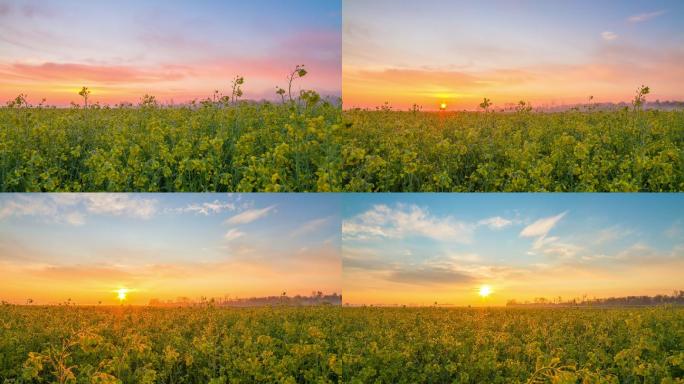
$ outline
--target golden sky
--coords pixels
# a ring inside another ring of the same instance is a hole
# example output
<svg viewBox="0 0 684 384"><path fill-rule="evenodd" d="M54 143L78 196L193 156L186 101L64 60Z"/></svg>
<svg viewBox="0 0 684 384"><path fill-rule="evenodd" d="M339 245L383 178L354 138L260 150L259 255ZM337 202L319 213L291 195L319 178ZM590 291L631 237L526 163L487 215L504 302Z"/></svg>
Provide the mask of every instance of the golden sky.
<svg viewBox="0 0 684 384"><path fill-rule="evenodd" d="M586 103L592 95L594 102L628 102L641 84L651 86L650 100L684 100L684 28L680 22L684 14L684 8L679 1L642 1L614 3L581 1L565 2L520 2L500 1L483 3L431 0L398 4L394 1L381 0L372 2L351 0L343 3L343 102L345 108L361 107L373 108L387 102L396 109L406 109L417 103L426 110L435 110L444 101L451 110L475 110L486 96L500 109L522 100L543 107Z"/></svg>
<svg viewBox="0 0 684 384"><path fill-rule="evenodd" d="M79 304L118 304L117 289L129 289L126 304L147 304L151 299L172 300L183 296L197 301L200 297L245 297L279 295L283 292L306 295L319 290L326 293L341 292L341 258L339 252L339 206L334 195L224 194L61 194L3 194L0 198L0 300L22 303L31 298L36 303L53 304L71 300Z"/></svg>

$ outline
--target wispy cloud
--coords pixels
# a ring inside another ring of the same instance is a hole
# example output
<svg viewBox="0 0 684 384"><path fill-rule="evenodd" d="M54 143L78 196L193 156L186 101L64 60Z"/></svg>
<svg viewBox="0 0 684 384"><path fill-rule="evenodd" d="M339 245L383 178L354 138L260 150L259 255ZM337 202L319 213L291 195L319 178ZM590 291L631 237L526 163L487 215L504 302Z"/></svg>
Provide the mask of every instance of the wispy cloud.
<svg viewBox="0 0 684 384"><path fill-rule="evenodd" d="M157 200L124 194L110 194L106 193L88 194L76 194L65 193L40 196L8 195L12 198L7 198L0 202L0 220L12 217L32 216L48 222L63 223L74 225L83 225L87 215L99 215L122 216L144 219L150 219L157 211Z"/></svg>
<svg viewBox="0 0 684 384"><path fill-rule="evenodd" d="M466 243L470 241L474 226L458 220L451 216L439 217L432 214L425 208L411 205L398 204L392 208L386 205L377 205L363 213L342 222L342 235L349 239L356 239L360 240L374 238L402 238L408 236L420 236L442 241L450 241Z"/></svg>
<svg viewBox="0 0 684 384"><path fill-rule="evenodd" d="M170 211L181 213L194 213L203 215L207 216L220 213L226 211L230 212L234 211L239 208L234 202L230 201L223 202L219 200L215 200L212 202L205 202L200 204L194 203L189 204L185 207L173 209Z"/></svg>
<svg viewBox="0 0 684 384"><path fill-rule="evenodd" d="M157 200L153 199L138 197L134 197L124 194L114 194L99 193L95 194L80 195L85 201L87 212L96 214L123 215L133 217L147 219L152 217L157 212Z"/></svg>
<svg viewBox="0 0 684 384"><path fill-rule="evenodd" d="M265 208L259 209L250 209L233 216L225 221L226 224L234 225L245 224L255 221L264 217L268 215L277 206L272 205Z"/></svg>
<svg viewBox="0 0 684 384"><path fill-rule="evenodd" d="M232 241L245 235L245 233L238 230L239 229L233 228L228 231L224 236L225 240Z"/></svg>
<svg viewBox="0 0 684 384"><path fill-rule="evenodd" d="M601 33L601 35L602 39L606 41L612 41L617 39L618 37L619 36L615 33L610 31L605 31Z"/></svg>
<svg viewBox="0 0 684 384"><path fill-rule="evenodd" d="M549 256L554 256L564 258L575 256L580 248L570 244L559 242L559 237L555 236L548 236L549 233L567 213L567 210L557 215L540 219L525 227L520 233L520 237L536 238L532 246L532 251L527 253L533 254L537 251Z"/></svg>
<svg viewBox="0 0 684 384"><path fill-rule="evenodd" d="M5 71L11 73L13 77L34 80L58 80L98 82L106 84L126 82L134 83L166 82L172 80L179 80L189 75L190 69L177 66L171 66L146 70L134 67L97 65L90 64L45 62L40 64L15 63L6 67Z"/></svg>
<svg viewBox="0 0 684 384"><path fill-rule="evenodd" d="M626 20L631 23L635 23L647 21L659 16L665 13L665 10L660 10L658 11L651 12L645 13L643 13L631 16Z"/></svg>
<svg viewBox="0 0 684 384"><path fill-rule="evenodd" d="M509 226L513 224L513 221L498 216L492 217L478 221L478 225L483 225L489 227L490 229L497 230L502 229Z"/></svg>
<svg viewBox="0 0 684 384"><path fill-rule="evenodd" d="M78 212L69 212L71 213L67 213L64 217L66 222L70 224L75 226L79 226L85 224L85 216L82 214Z"/></svg>
<svg viewBox="0 0 684 384"><path fill-rule="evenodd" d="M549 232L568 212L566 211L557 215L540 219L525 227L520 233L520 237L542 237L546 236Z"/></svg>
<svg viewBox="0 0 684 384"><path fill-rule="evenodd" d="M466 262L467 263L476 263L482 261L482 258L478 254L474 253L450 253L445 256L449 260L460 263Z"/></svg>
<svg viewBox="0 0 684 384"><path fill-rule="evenodd" d="M464 284L470 283L474 281L474 277L469 274L464 272L442 267L424 267L422 266L410 267L411 266L393 271L389 273L387 280L400 283L419 285Z"/></svg>
<svg viewBox="0 0 684 384"><path fill-rule="evenodd" d="M595 235L595 239L594 242L597 244L609 243L633 234L633 231L628 229L624 229L617 225L598 231Z"/></svg>
<svg viewBox="0 0 684 384"><path fill-rule="evenodd" d="M665 231L665 235L670 238L684 238L684 227L682 226L682 222L681 220L677 220Z"/></svg>
<svg viewBox="0 0 684 384"><path fill-rule="evenodd" d="M311 220L303 224L295 230L291 232L290 237L297 237L309 233L313 232L319 229L323 226L330 222L334 218L330 217L326 217L324 218L320 218Z"/></svg>
<svg viewBox="0 0 684 384"><path fill-rule="evenodd" d="M15 198L5 200L0 203L0 219L5 219L9 217L34 216L54 216L57 212L57 206L48 199L42 198L33 198L29 196L19 195L10 195Z"/></svg>

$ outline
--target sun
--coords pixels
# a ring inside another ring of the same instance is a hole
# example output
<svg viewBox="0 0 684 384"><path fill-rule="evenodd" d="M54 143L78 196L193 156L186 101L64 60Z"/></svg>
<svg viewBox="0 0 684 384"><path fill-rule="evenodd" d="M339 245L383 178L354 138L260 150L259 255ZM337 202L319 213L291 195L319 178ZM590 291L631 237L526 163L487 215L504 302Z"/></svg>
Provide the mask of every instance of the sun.
<svg viewBox="0 0 684 384"><path fill-rule="evenodd" d="M444 102L443 102L441 103L440 104L440 110L446 110L447 106L448 105Z"/></svg>
<svg viewBox="0 0 684 384"><path fill-rule="evenodd" d="M484 298L488 297L491 293L491 287L488 285L482 285L479 290L479 295Z"/></svg>
<svg viewBox="0 0 684 384"><path fill-rule="evenodd" d="M125 288L121 288L116 291L117 295L117 297L121 302L125 300L126 300L129 290Z"/></svg>

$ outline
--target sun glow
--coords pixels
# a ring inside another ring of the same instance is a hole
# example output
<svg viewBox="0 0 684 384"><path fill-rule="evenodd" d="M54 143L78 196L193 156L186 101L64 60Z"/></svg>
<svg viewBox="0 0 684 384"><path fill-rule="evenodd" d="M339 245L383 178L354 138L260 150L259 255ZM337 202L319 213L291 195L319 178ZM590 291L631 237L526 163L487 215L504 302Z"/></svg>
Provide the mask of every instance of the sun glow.
<svg viewBox="0 0 684 384"><path fill-rule="evenodd" d="M129 290L125 288L121 288L116 291L118 300L122 302L122 301L126 300Z"/></svg>
<svg viewBox="0 0 684 384"><path fill-rule="evenodd" d="M440 110L446 110L447 106L448 105L444 102L443 102L441 103L440 104Z"/></svg>
<svg viewBox="0 0 684 384"><path fill-rule="evenodd" d="M487 285L484 285L480 287L479 291L479 295L484 298L488 297L491 293L491 287Z"/></svg>

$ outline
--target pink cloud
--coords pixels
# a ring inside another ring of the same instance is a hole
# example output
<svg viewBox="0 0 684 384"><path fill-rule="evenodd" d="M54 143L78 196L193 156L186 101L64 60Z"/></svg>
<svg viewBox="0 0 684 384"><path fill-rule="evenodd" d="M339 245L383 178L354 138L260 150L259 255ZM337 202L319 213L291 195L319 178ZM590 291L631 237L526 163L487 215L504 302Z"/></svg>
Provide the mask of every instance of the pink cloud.
<svg viewBox="0 0 684 384"><path fill-rule="evenodd" d="M190 71L188 68L179 66L166 66L157 71L140 69L124 66L113 66L67 63L60 63L46 62L38 65L19 63L11 64L5 71L5 76L36 80L51 80L90 81L104 83L114 83L127 82L132 83L155 82L181 79L187 76Z"/></svg>
<svg viewBox="0 0 684 384"><path fill-rule="evenodd" d="M278 60L268 57L259 58L221 59L192 63L185 65L162 64L155 68L120 65L45 62L40 64L18 63L0 65L0 98L7 100L21 93L28 93L32 100L39 100L45 96L50 104L65 105L80 99L73 90L85 84L93 90L92 101L113 104L125 101L136 102L144 93L154 94L161 100L173 100L177 102L184 102L192 99L209 97L215 88L228 94L231 80L237 75L245 76L244 89L246 99L275 99L275 85L286 87L286 75L298 64L306 64L310 74L296 81L294 89L314 89L325 95L339 94L341 88L339 63L332 60L316 58L303 63L287 58Z"/></svg>

